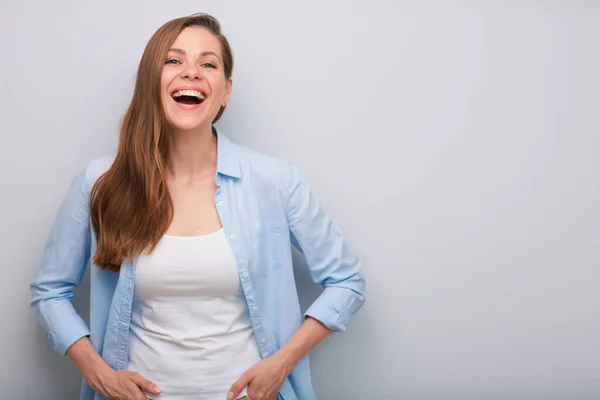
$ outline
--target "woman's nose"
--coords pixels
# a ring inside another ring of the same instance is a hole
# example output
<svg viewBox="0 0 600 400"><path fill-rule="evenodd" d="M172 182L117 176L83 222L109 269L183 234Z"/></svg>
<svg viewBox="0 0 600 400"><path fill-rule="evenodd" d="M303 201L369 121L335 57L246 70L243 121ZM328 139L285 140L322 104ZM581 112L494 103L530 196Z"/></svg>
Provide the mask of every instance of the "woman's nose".
<svg viewBox="0 0 600 400"><path fill-rule="evenodd" d="M198 66L194 64L189 63L184 66L184 67L182 71L183 78L196 79L200 79L202 76L201 68Z"/></svg>

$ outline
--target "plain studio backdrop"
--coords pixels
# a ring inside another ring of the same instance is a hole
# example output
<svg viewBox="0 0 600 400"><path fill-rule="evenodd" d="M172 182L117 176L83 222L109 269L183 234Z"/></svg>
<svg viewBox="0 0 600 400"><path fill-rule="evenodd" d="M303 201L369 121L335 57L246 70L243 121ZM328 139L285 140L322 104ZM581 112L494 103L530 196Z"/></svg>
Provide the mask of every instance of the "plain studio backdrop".
<svg viewBox="0 0 600 400"><path fill-rule="evenodd" d="M235 141L297 163L363 262L369 294L364 308L352 319L347 334L334 334L312 353L313 380L318 399L495 400L600 400L600 45L600 2L588 1L312 1L308 2L260 1L2 1L0 8L1 143L0 148L0 252L2 256L0 355L0 399L76 399L81 378L68 358L57 355L29 309L29 287L55 214L71 179L90 158L115 151L119 122L131 98L136 68L148 38L166 20L197 12L210 12L221 21L235 53L234 96L219 127ZM304 309L318 295L320 288L309 280L303 260L296 254L297 279ZM76 292L75 307L88 318L89 278Z"/></svg>

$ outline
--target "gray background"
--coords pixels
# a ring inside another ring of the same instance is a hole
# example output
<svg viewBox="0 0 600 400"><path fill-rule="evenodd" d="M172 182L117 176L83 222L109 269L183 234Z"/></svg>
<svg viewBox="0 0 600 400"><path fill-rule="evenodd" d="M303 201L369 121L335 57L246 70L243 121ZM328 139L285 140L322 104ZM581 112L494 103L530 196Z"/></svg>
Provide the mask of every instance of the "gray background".
<svg viewBox="0 0 600 400"><path fill-rule="evenodd" d="M235 141L289 159L303 167L313 187L364 262L369 294L365 308L353 319L346 334L334 334L312 354L313 378L319 399L498 400L600 399L600 184L599 178L600 86L600 2L588 1L355 1L284 2L280 1L31 1L3 0L0 4L0 116L1 136L0 157L0 248L3 276L0 281L1 349L0 399L76 399L80 377L68 359L55 354L27 306L32 278L54 215L72 177L91 158L114 150L119 121L129 101L137 62L150 35L166 20L195 12L211 12L220 19L235 51L234 96L220 126ZM298 261L298 276L304 308L319 293ZM87 316L88 282L77 291L77 307Z"/></svg>

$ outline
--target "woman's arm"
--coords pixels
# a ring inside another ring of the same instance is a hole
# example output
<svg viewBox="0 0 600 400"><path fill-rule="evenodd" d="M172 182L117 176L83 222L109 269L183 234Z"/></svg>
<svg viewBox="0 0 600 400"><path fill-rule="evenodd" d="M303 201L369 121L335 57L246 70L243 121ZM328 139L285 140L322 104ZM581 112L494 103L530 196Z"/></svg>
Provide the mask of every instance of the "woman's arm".
<svg viewBox="0 0 600 400"><path fill-rule="evenodd" d="M92 388L105 397L119 399L146 399L138 387L139 386L151 393L159 393L152 389L153 384L137 374L126 371L114 371L99 355L88 338L90 333L88 327L72 306L73 289L79 285L87 267L90 257L90 245L91 237L89 211L89 191L86 185L86 174L84 170L72 182L56 216L44 249L36 276L31 284L32 299L31 305L40 323L47 333L55 350L63 355L67 354L75 364Z"/></svg>
<svg viewBox="0 0 600 400"><path fill-rule="evenodd" d="M281 360L282 365L284 365L288 375L302 359L329 335L332 331L320 322L312 317L308 317L301 326L287 342L273 355Z"/></svg>
<svg viewBox="0 0 600 400"><path fill-rule="evenodd" d="M312 280L322 286L324 290L305 313L305 317L311 317L316 319L333 331L345 332L350 316L358 311L364 303L365 299L366 284L363 276L361 262L349 247L339 229L310 188L304 176L297 167L290 165L288 198L289 198L287 214L292 242L297 249L304 254Z"/></svg>
<svg viewBox="0 0 600 400"><path fill-rule="evenodd" d="M47 333L55 350L63 355L72 344L79 339L90 334L88 327L72 306L73 289L79 285L86 269L90 255L90 226L88 200L89 196L85 186L85 171L74 178L59 209L46 242L36 275L30 286L32 295L31 305L40 323Z"/></svg>

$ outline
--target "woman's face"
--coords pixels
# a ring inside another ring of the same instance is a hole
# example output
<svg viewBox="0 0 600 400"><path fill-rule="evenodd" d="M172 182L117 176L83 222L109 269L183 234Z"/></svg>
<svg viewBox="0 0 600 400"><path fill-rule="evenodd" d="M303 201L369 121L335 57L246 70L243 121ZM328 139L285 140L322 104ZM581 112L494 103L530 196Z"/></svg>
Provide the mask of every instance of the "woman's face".
<svg viewBox="0 0 600 400"><path fill-rule="evenodd" d="M227 102L231 93L232 80L225 78L220 41L207 29L200 27L188 27L181 32L169 50L161 76L161 101L168 121L176 130L187 131L210 127L221 106Z"/></svg>

